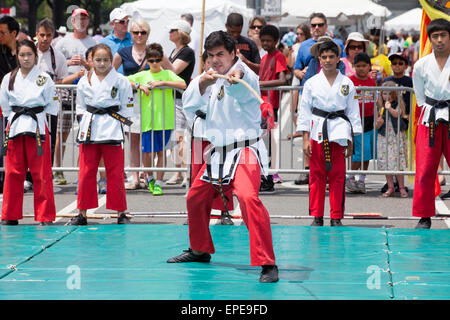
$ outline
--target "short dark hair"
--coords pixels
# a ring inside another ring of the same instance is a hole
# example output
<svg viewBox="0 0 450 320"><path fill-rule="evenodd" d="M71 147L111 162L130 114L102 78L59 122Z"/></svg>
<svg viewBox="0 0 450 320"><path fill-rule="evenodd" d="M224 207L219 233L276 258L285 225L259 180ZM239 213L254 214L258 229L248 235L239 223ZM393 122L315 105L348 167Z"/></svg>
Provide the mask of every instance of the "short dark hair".
<svg viewBox="0 0 450 320"><path fill-rule="evenodd" d="M13 17L6 15L0 18L0 24L6 24L8 27L9 32L17 31L16 32L16 37L18 34L20 29L20 25L19 24Z"/></svg>
<svg viewBox="0 0 450 320"><path fill-rule="evenodd" d="M158 43L152 43L146 46L146 59L148 59L151 57L155 57L162 58L163 56L164 55L162 46Z"/></svg>
<svg viewBox="0 0 450 320"><path fill-rule="evenodd" d="M353 64L355 65L359 62L365 62L367 64L371 65L371 61L369 56L368 54L364 52L360 52L354 57L354 61Z"/></svg>
<svg viewBox="0 0 450 320"><path fill-rule="evenodd" d="M320 56L323 52L327 51L331 51L334 53L339 57L339 48L337 44L333 41L325 41L319 45L318 48L318 56Z"/></svg>
<svg viewBox="0 0 450 320"><path fill-rule="evenodd" d="M87 60L89 56L89 54L91 54L93 50L94 46L93 46L89 48L88 48L85 53L85 59Z"/></svg>
<svg viewBox="0 0 450 320"><path fill-rule="evenodd" d="M272 37L275 41L278 41L280 37L280 33L277 27L276 27L272 25L267 25L263 27L262 27L260 31L259 37L261 38L264 35L268 35Z"/></svg>
<svg viewBox="0 0 450 320"><path fill-rule="evenodd" d="M242 27L243 25L243 17L241 14L237 13L234 12L229 14L226 21L226 24L231 27L232 26Z"/></svg>
<svg viewBox="0 0 450 320"><path fill-rule="evenodd" d="M225 32L221 30L219 31L215 31L208 35L208 36L205 41L204 49L207 51L219 46L224 46L225 48L229 53L236 52L236 42L232 36L226 32Z"/></svg>
<svg viewBox="0 0 450 320"><path fill-rule="evenodd" d="M193 15L189 13L184 13L186 14L182 14L181 17L182 18L183 18L191 24L192 27L194 20L194 19Z"/></svg>
<svg viewBox="0 0 450 320"><path fill-rule="evenodd" d="M55 28L53 22L49 18L45 18L39 22L36 27L36 31L37 31L42 27L46 30L51 30L54 34Z"/></svg>
<svg viewBox="0 0 450 320"><path fill-rule="evenodd" d="M430 39L431 34L438 31L447 31L450 35L450 22L445 19L434 19L436 20L432 20L427 26L427 34Z"/></svg>
<svg viewBox="0 0 450 320"><path fill-rule="evenodd" d="M204 51L202 54L202 59L203 63L205 63L208 57L207 51Z"/></svg>
<svg viewBox="0 0 450 320"><path fill-rule="evenodd" d="M309 21L310 21L314 18L320 18L324 20L325 24L327 24L327 19L325 15L323 13L319 12L316 12L312 13L309 17Z"/></svg>

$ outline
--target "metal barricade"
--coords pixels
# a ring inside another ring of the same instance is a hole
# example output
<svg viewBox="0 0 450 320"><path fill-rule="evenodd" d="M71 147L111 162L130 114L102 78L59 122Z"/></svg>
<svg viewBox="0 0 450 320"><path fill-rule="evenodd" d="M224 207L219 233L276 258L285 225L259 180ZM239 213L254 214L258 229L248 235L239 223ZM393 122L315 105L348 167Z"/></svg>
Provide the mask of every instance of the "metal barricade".
<svg viewBox="0 0 450 320"><path fill-rule="evenodd" d="M297 167L303 161L294 161L294 154L296 153L299 158L303 159L303 151L301 147L296 147L294 139L290 139L286 148L286 138L282 138L282 130L287 131L291 134L295 132L296 125L293 121L293 97L292 92L302 90L302 86L280 86L276 87L261 87L261 90L267 90L270 103L270 91L279 91L279 98L278 125L268 136L266 143L270 155L276 159L276 164L269 169L269 173L297 174L309 172L303 167ZM69 103L59 109L57 127L58 140L64 142L58 144L60 158L59 165L53 165L53 171L78 172L78 145L76 141L77 124L76 117L76 85L55 85L63 101L63 94ZM126 137L125 148L128 157L125 168L126 172L188 172L191 155L188 147L186 157L187 168L179 167L167 160L166 150L178 148L173 138L177 129L175 118L171 145L163 144L163 162L161 167L155 166L153 161L150 166L144 166L142 147L142 127L140 120L142 113L142 94L140 90L135 105L135 118L138 122L139 130L125 127L125 133ZM404 87L356 87L362 98L362 125L364 129L366 96L366 92L374 92L374 115L378 114L376 98L380 91L392 91L411 94L409 106L407 140L408 159L407 170L378 170L378 156L371 160L371 167L367 170L351 170L350 161L347 162L347 174L393 175L415 175L413 164L414 163L412 127L414 123L412 118L413 102L412 96L414 92L412 88ZM173 114L176 118L176 92L183 91L169 86L163 86L149 91L162 90L163 102L162 114L163 120L163 141L166 140L165 126L167 122L166 115L166 90L171 90L173 95ZM133 163L131 158L133 153L131 140L133 134L139 134L139 164ZM151 144L153 150L154 142L154 129L155 107L152 93L151 104ZM377 154L376 137L376 129L373 138L373 154ZM386 111L385 116L386 131L393 125L388 120L388 114ZM361 158L364 159L364 135L362 135ZM190 145L190 132L186 129L186 144ZM69 146L70 157L63 157L63 150L67 151ZM438 174L450 175L446 165L447 170L439 171ZM275 137L278 141L275 149L271 140ZM397 143L400 143L400 130L397 130ZM401 117L397 117L397 128L400 128ZM150 156L153 160L155 155L152 149ZM49 120L49 131L54 131ZM300 110L301 95L298 104L298 113ZM104 171L105 167L99 167L99 171ZM376 124L376 118L374 117L374 128ZM5 129L5 118L2 123ZM4 167L0 167L0 171L4 171ZM388 149L386 144L386 154L388 154ZM285 156L290 156L287 162ZM67 131L69 126L71 135ZM361 167L363 167L363 160L361 160ZM289 101L285 98L289 96Z"/></svg>

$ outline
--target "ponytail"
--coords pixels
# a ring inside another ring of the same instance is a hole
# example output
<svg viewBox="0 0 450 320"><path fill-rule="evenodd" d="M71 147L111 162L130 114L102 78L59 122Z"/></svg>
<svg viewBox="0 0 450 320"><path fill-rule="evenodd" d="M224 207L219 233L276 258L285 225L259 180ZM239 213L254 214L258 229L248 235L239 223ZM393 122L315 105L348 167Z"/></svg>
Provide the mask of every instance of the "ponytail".
<svg viewBox="0 0 450 320"><path fill-rule="evenodd" d="M16 77L17 74L19 70L19 67L17 67L12 71L11 72L9 82L8 89L9 91L13 91L14 89L14 84Z"/></svg>

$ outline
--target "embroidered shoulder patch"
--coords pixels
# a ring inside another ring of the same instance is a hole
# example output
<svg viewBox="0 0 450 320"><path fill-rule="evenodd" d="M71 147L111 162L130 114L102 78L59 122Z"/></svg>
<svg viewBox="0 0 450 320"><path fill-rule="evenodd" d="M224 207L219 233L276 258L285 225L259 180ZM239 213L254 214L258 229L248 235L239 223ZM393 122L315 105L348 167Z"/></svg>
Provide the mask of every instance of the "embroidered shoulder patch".
<svg viewBox="0 0 450 320"><path fill-rule="evenodd" d="M342 94L342 95L347 96L349 93L349 85L342 85L340 90Z"/></svg>
<svg viewBox="0 0 450 320"><path fill-rule="evenodd" d="M39 75L36 80L36 84L39 86L43 86L46 83L47 79L45 76Z"/></svg>
<svg viewBox="0 0 450 320"><path fill-rule="evenodd" d="M116 87L112 87L111 94L111 96L113 99L116 98L118 92L118 88Z"/></svg>

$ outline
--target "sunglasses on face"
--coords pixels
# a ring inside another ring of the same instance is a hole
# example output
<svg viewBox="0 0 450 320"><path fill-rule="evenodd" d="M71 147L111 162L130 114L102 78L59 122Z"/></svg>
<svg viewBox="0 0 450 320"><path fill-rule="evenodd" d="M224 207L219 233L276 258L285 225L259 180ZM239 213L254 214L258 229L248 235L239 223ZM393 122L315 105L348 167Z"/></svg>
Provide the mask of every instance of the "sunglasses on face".
<svg viewBox="0 0 450 320"><path fill-rule="evenodd" d="M127 24L128 22L128 20L116 20L113 22L117 23L122 24Z"/></svg>
<svg viewBox="0 0 450 320"><path fill-rule="evenodd" d="M351 50L358 50L356 49L363 50L364 48L364 46L360 45L351 45L347 47Z"/></svg>
<svg viewBox="0 0 450 320"><path fill-rule="evenodd" d="M147 59L147 60L150 64L157 63L161 62L163 60L161 59Z"/></svg>
<svg viewBox="0 0 450 320"><path fill-rule="evenodd" d="M254 25L249 27L251 29L262 29L263 26L259 25Z"/></svg>
<svg viewBox="0 0 450 320"><path fill-rule="evenodd" d="M147 35L147 32L145 31L133 31L131 32L135 35Z"/></svg>
<svg viewBox="0 0 450 320"><path fill-rule="evenodd" d="M324 23L320 23L316 24L311 24L312 29L313 28L318 27L322 27L326 24Z"/></svg>

